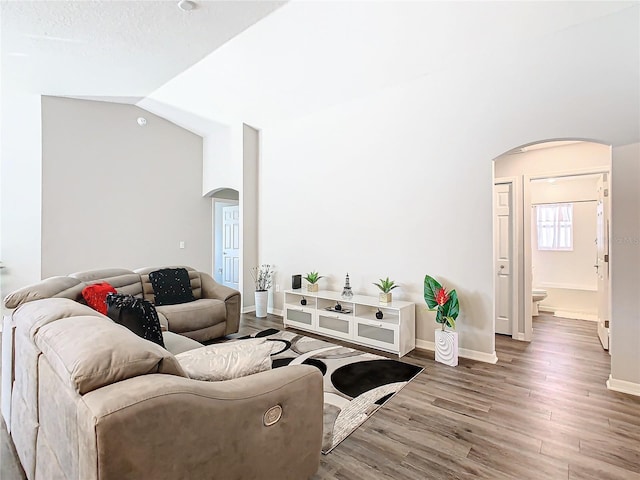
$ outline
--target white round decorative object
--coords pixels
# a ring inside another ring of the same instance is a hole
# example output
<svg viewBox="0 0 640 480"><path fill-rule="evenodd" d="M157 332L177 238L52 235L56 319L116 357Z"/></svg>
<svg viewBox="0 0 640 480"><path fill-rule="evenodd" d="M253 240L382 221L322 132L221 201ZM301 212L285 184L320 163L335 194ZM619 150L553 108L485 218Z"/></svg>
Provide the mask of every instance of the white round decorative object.
<svg viewBox="0 0 640 480"><path fill-rule="evenodd" d="M196 3L190 0L180 0L178 3L178 7L183 11L190 11L196 8Z"/></svg>

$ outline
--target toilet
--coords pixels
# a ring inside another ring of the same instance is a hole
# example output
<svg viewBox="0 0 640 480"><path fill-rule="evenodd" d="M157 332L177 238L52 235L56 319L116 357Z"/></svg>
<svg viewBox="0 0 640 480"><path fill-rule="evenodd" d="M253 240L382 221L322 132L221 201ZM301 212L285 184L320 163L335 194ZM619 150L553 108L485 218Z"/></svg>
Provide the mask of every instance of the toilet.
<svg viewBox="0 0 640 480"><path fill-rule="evenodd" d="M532 291L532 316L539 316L539 302L544 300L547 296L547 291L543 289L538 289L534 288Z"/></svg>

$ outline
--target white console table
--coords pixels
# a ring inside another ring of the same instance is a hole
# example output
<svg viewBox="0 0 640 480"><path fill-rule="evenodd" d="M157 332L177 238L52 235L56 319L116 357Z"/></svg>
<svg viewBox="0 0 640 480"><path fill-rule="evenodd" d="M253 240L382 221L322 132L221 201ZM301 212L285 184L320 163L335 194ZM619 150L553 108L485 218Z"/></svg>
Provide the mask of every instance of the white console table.
<svg viewBox="0 0 640 480"><path fill-rule="evenodd" d="M301 289L284 291L283 325L316 333L397 354L400 358L415 348L415 303L398 301L387 304L380 303L377 297L354 295L350 300L342 300L340 292L328 291L308 292ZM375 318L378 308L384 314L382 319ZM335 311L335 306L338 301L342 308L341 311ZM306 299L306 305L301 304L302 298Z"/></svg>

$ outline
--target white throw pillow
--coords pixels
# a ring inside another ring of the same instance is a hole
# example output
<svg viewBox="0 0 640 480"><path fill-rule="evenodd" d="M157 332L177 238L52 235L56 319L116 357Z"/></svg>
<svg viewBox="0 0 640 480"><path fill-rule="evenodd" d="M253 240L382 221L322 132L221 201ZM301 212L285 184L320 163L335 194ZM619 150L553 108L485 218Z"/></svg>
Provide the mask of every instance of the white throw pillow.
<svg viewBox="0 0 640 480"><path fill-rule="evenodd" d="M218 381L233 379L271 369L271 355L274 342L269 342L262 338L241 340L229 343L214 344L191 350L175 355L182 368L190 378L199 380Z"/></svg>

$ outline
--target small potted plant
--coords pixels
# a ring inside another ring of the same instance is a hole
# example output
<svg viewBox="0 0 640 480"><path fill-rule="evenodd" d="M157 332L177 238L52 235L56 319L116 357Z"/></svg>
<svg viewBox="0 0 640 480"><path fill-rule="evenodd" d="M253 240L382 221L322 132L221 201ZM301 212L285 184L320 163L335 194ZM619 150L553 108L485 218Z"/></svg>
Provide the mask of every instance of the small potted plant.
<svg viewBox="0 0 640 480"><path fill-rule="evenodd" d="M317 283L319 279L323 278L323 276L320 276L318 272L316 271L312 271L308 273L307 273L304 279L308 282L307 289L308 292L316 292L318 291L318 287Z"/></svg>
<svg viewBox="0 0 640 480"><path fill-rule="evenodd" d="M268 291L272 285L272 280L274 272L272 264L263 264L253 268L249 269L255 284L255 304L256 310L255 315L259 318L263 318L267 316Z"/></svg>
<svg viewBox="0 0 640 480"><path fill-rule="evenodd" d="M384 303L387 304L392 302L392 297L391 290L392 290L398 287L393 280L389 280L389 276L385 279L380 279L380 283L372 283L378 287L381 291L379 295L379 299L380 303Z"/></svg>
<svg viewBox="0 0 640 480"><path fill-rule="evenodd" d="M426 274L424 281L424 298L427 305L431 311L436 311L436 322L441 324L441 328L435 329L435 357L436 361L455 367L458 363L458 334L455 330L456 324L456 320L459 314L459 302L456 290L447 291L442 285L433 278ZM451 331L445 330L445 327L449 327Z"/></svg>

